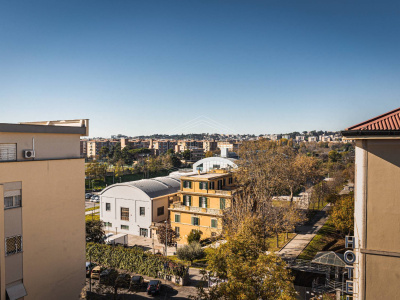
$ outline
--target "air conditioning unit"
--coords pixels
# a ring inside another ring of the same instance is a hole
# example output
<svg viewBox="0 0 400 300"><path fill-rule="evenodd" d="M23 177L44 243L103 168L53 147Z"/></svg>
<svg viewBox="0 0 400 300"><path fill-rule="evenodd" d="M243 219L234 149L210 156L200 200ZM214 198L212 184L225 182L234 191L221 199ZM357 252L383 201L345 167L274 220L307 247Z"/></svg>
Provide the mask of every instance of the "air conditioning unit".
<svg viewBox="0 0 400 300"><path fill-rule="evenodd" d="M24 150L24 158L30 159L28 158L34 158L35 156L35 151L33 150Z"/></svg>

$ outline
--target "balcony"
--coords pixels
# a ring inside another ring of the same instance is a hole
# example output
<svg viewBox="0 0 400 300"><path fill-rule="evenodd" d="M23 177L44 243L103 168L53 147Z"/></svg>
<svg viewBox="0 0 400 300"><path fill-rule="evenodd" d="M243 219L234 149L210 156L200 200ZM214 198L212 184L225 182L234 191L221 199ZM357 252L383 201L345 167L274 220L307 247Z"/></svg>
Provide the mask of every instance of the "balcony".
<svg viewBox="0 0 400 300"><path fill-rule="evenodd" d="M201 207L187 206L183 205L180 203L173 203L170 207L169 209L196 213L205 214L218 215L222 215L223 213L223 211L219 209L205 208Z"/></svg>

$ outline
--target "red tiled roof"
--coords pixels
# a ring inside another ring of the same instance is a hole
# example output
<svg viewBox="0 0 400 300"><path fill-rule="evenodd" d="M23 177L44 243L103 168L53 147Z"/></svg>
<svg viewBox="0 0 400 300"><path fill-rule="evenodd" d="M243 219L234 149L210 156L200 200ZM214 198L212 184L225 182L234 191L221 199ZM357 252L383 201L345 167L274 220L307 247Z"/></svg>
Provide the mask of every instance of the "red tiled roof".
<svg viewBox="0 0 400 300"><path fill-rule="evenodd" d="M371 119L350 127L345 130L349 131L363 130L376 131L381 131L400 130L400 108L391 111Z"/></svg>

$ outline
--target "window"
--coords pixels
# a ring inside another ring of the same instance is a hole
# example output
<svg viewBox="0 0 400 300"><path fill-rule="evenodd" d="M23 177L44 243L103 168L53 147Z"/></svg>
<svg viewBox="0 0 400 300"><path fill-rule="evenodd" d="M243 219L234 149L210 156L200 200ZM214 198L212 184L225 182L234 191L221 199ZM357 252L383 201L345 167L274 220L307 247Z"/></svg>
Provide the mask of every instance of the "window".
<svg viewBox="0 0 400 300"><path fill-rule="evenodd" d="M112 227L112 223L108 222L104 222L104 226L107 227Z"/></svg>
<svg viewBox="0 0 400 300"><path fill-rule="evenodd" d="M186 188L191 188L192 184L191 186L192 182L190 181L184 181L183 183L183 187Z"/></svg>
<svg viewBox="0 0 400 300"><path fill-rule="evenodd" d="M218 219L211 219L211 228L217 228L217 222L218 224L217 220Z"/></svg>
<svg viewBox="0 0 400 300"><path fill-rule="evenodd" d="M181 214L175 214L175 221L176 223L180 223L181 220L180 215Z"/></svg>
<svg viewBox="0 0 400 300"><path fill-rule="evenodd" d="M0 144L0 161L16 161L17 158L16 153L16 148L17 148L16 144L8 144L2 143L4 144Z"/></svg>
<svg viewBox="0 0 400 300"><path fill-rule="evenodd" d="M157 210L157 216L165 215L164 214L164 206L160 207L158 207Z"/></svg>
<svg viewBox="0 0 400 300"><path fill-rule="evenodd" d="M106 211L110 211L111 209L111 204L110 203L106 203Z"/></svg>
<svg viewBox="0 0 400 300"><path fill-rule="evenodd" d="M208 204L207 206L207 198L205 197L199 197L199 207L206 208L207 208Z"/></svg>
<svg viewBox="0 0 400 300"><path fill-rule="evenodd" d="M180 227L175 227L176 237L179 237L180 235Z"/></svg>
<svg viewBox="0 0 400 300"><path fill-rule="evenodd" d="M214 164L213 167L213 169L220 169L220 165Z"/></svg>
<svg viewBox="0 0 400 300"><path fill-rule="evenodd" d="M140 207L140 216L145 216L145 207Z"/></svg>
<svg viewBox="0 0 400 300"><path fill-rule="evenodd" d="M5 209L17 207L21 207L21 195L14 195L16 196L12 196L4 197L4 207Z"/></svg>
<svg viewBox="0 0 400 300"><path fill-rule="evenodd" d="M200 182L199 184L199 188L205 190L209 189L208 188L208 183L206 182Z"/></svg>
<svg viewBox="0 0 400 300"><path fill-rule="evenodd" d="M189 206L191 206L191 196L185 195L184 198L184 205Z"/></svg>
<svg viewBox="0 0 400 300"><path fill-rule="evenodd" d="M121 230L129 230L129 226L127 225L121 225Z"/></svg>
<svg viewBox="0 0 400 300"><path fill-rule="evenodd" d="M215 189L215 182L213 181L211 182L210 183L210 189L213 189L211 190Z"/></svg>
<svg viewBox="0 0 400 300"><path fill-rule="evenodd" d="M232 184L233 182L233 178L231 176L229 179L229 184Z"/></svg>
<svg viewBox="0 0 400 300"><path fill-rule="evenodd" d="M200 225L199 218L197 217L193 217L191 218L192 224L192 225L196 226Z"/></svg>
<svg viewBox="0 0 400 300"><path fill-rule="evenodd" d="M226 205L226 202L224 198L220 198L220 208L221 210L225 209Z"/></svg>
<svg viewBox="0 0 400 300"><path fill-rule="evenodd" d="M127 208L121 207L121 220L129 221L129 208Z"/></svg>
<svg viewBox="0 0 400 300"><path fill-rule="evenodd" d="M22 252L22 236L20 235L17 236L9 237L5 239L6 255L6 256Z"/></svg>
<svg viewBox="0 0 400 300"><path fill-rule="evenodd" d="M218 180L218 185L217 189L220 190L222 189L222 180Z"/></svg>

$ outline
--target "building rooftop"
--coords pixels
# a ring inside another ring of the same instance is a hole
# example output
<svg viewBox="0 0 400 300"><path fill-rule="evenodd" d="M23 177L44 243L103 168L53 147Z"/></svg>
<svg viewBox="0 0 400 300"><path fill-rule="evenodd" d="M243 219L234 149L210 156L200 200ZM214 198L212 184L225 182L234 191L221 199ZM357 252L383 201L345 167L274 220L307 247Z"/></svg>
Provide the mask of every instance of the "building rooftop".
<svg viewBox="0 0 400 300"><path fill-rule="evenodd" d="M206 180L215 179L227 176L230 173L224 172L226 173L211 173L197 174L185 176L182 176L181 179L186 179L190 180L191 179Z"/></svg>
<svg viewBox="0 0 400 300"><path fill-rule="evenodd" d="M0 132L30 133L48 133L71 134L78 134L82 136L88 136L89 124L89 119L77 119L75 120L65 120L51 121L29 122L21 122L17 124L7 123L0 123Z"/></svg>
<svg viewBox="0 0 400 300"><path fill-rule="evenodd" d="M391 137L400 136L400 108L391 111L360 123L347 128L346 130L342 132L343 136L350 138L362 137L369 136L386 136Z"/></svg>

